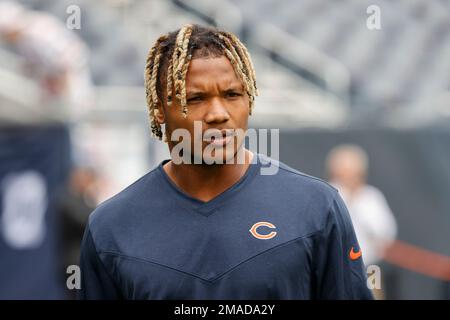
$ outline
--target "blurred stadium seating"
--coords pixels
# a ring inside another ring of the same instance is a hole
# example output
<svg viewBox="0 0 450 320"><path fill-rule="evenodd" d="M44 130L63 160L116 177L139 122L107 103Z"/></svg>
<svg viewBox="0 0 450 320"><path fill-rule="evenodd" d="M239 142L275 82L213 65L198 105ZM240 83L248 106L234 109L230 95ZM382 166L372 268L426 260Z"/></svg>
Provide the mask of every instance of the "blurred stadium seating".
<svg viewBox="0 0 450 320"><path fill-rule="evenodd" d="M450 242L445 232L450 225L450 203L443 198L450 190L450 185L441 177L450 177L448 170L448 144L450 113L450 0L339 0L248 0L244 1L234 0L140 0L19 0L28 8L50 13L64 22L68 15L66 7L77 4L81 9L81 29L74 31L86 44L90 51L89 63L95 94L94 107L75 120L70 117L70 113L50 105L43 108L39 105L39 86L21 72L22 58L0 41L0 128L45 125L57 123L70 126L75 162L95 164L110 182L98 201L105 199L133 181L168 155L165 145L150 139L143 86L143 67L148 49L160 34L173 30L188 22L215 25L236 33L248 46L255 64L260 94L250 123L257 128L281 128L281 160L307 173L322 176L324 155L333 145L348 141L358 143L368 150L374 164L371 178L385 193L399 219L400 237L450 256ZM387 293L389 298L448 298L450 285L440 280L432 280L394 268L392 291ZM378 5L381 10L381 30L369 30L366 26L368 5ZM420 231L426 216L432 217L426 231ZM405 179L418 170L423 170L423 176ZM417 199L408 206L404 204L413 193ZM423 291L410 290L419 284ZM426 193L428 187L440 191ZM433 214L423 212L434 209Z"/></svg>

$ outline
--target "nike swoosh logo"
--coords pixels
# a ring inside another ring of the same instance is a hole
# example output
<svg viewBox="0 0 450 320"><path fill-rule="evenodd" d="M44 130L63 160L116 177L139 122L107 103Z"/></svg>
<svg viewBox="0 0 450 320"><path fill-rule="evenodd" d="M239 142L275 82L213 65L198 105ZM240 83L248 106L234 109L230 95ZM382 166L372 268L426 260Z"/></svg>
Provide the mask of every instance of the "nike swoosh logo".
<svg viewBox="0 0 450 320"><path fill-rule="evenodd" d="M350 251L349 256L351 260L356 260L361 257L362 253L360 249L358 252L356 252L354 251L354 247L352 247Z"/></svg>

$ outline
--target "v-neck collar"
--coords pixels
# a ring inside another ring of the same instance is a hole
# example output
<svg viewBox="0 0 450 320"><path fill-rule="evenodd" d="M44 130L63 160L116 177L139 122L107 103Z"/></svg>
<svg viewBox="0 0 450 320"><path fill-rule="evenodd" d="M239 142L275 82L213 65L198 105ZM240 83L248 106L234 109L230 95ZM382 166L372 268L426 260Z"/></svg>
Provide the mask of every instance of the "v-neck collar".
<svg viewBox="0 0 450 320"><path fill-rule="evenodd" d="M255 163L251 163L244 174L240 179L227 189L212 199L206 202L195 198L189 195L179 188L166 173L163 167L170 159L163 160L158 166L158 172L164 182L163 185L168 191L173 193L178 203L185 208L196 212L204 216L209 216L215 212L222 203L236 194L251 181L258 171L260 164L260 158L258 153L254 153L254 157L257 161Z"/></svg>

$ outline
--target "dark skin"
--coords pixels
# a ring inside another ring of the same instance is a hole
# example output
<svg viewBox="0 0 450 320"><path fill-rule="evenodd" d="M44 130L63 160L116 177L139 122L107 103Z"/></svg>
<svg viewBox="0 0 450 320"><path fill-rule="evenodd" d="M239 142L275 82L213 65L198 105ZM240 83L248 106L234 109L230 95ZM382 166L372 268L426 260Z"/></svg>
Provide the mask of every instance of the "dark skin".
<svg viewBox="0 0 450 320"><path fill-rule="evenodd" d="M236 74L230 62L225 56L217 57L204 57L198 58L194 57L190 63L186 78L186 96L188 104L188 111L186 119L182 116L181 107L178 100L174 99L170 107L165 104L164 108L160 105L156 120L161 124L165 123L170 152L177 142L170 141L172 131L177 128L185 128L194 138L194 121L201 121L203 133L208 129L240 129L247 130L248 126L249 104L249 99L240 80ZM248 150L244 149L245 162L239 165L236 160L231 164L175 164L171 161L165 164L163 168L167 174L176 185L188 195L204 202L208 202L222 193L238 181L246 172L254 155ZM239 148L243 148L243 139L235 137L234 148L230 150L224 146L224 159L235 158ZM207 142L202 141L202 151L207 146ZM194 142L192 138L192 151Z"/></svg>

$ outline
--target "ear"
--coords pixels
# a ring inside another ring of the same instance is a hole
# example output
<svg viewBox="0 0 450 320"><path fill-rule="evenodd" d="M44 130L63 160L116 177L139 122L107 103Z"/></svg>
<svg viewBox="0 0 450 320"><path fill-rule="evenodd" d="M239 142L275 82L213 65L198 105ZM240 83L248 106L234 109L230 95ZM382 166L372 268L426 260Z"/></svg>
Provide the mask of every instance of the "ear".
<svg viewBox="0 0 450 320"><path fill-rule="evenodd" d="M165 121L165 117L162 105L161 103L158 103L158 107L155 111L155 119L160 125L164 123Z"/></svg>

